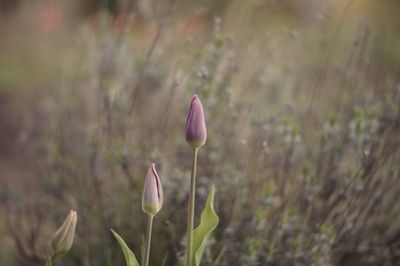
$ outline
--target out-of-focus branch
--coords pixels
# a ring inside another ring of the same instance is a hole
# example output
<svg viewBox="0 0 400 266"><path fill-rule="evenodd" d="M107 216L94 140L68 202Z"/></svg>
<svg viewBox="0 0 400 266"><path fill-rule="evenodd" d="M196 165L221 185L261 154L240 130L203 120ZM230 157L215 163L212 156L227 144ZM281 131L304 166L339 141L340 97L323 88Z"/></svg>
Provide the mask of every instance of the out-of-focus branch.
<svg viewBox="0 0 400 266"><path fill-rule="evenodd" d="M133 88L132 93L131 101L130 114L135 109L136 101L140 93L141 88L146 70L152 58L153 53L154 55L155 48L159 42L161 38L166 26L170 20L175 10L176 2L176 0L171 0L171 4L170 9L165 17L161 19L155 35L152 40L146 53L146 54L143 67L140 72L138 76L138 79L136 83Z"/></svg>
<svg viewBox="0 0 400 266"><path fill-rule="evenodd" d="M30 242L32 239L36 241L37 236L36 232L31 232L29 239L28 248L18 233L18 230L21 226L20 222L16 221L12 221L11 215L6 216L6 225L8 229L9 234L13 239L17 250L23 260L30 263L34 265L39 265L44 264L45 258L36 253L36 249L35 242ZM7 211L10 213L10 210Z"/></svg>

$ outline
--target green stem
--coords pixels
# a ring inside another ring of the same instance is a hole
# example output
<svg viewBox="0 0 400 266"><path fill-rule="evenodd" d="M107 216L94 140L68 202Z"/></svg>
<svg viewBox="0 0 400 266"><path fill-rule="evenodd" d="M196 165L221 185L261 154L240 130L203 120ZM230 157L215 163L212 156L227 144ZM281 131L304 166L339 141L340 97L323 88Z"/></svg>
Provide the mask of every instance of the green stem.
<svg viewBox="0 0 400 266"><path fill-rule="evenodd" d="M188 209L187 228L187 243L186 266L191 266L192 261L193 245L193 233L194 221L195 199L196 175L197 161L197 155L198 149L194 147L193 152L193 159L192 164L191 181L189 199Z"/></svg>
<svg viewBox="0 0 400 266"><path fill-rule="evenodd" d="M146 236L145 253L144 261L143 266L148 266L149 264L150 251L151 241L152 230L153 218L155 216L149 215L148 216L147 229Z"/></svg>
<svg viewBox="0 0 400 266"><path fill-rule="evenodd" d="M46 262L45 266L50 266L54 265L52 264L54 256L55 255L51 256L52 257L49 256Z"/></svg>

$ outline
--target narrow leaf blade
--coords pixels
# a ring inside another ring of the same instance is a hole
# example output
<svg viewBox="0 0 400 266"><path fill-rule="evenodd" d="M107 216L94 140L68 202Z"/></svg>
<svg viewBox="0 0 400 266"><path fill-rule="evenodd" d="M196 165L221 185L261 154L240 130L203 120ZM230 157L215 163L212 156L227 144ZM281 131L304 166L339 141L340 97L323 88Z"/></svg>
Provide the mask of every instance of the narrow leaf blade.
<svg viewBox="0 0 400 266"><path fill-rule="evenodd" d="M201 214L200 224L194 229L193 234L193 243L192 266L199 266L205 248L208 240L212 232L216 227L219 221L218 216L214 209L214 198L215 190L214 186L212 186L208 195L207 199L206 204Z"/></svg>
<svg viewBox="0 0 400 266"><path fill-rule="evenodd" d="M129 248L124 241L112 228L111 231L118 242L123 252L126 262L127 266L140 266L134 254Z"/></svg>

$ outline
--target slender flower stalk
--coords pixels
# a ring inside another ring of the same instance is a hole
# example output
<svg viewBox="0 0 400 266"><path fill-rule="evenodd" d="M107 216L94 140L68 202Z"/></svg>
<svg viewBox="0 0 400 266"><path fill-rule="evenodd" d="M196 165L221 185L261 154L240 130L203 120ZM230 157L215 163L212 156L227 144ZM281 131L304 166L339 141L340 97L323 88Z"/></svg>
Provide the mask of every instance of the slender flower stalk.
<svg viewBox="0 0 400 266"><path fill-rule="evenodd" d="M152 230L153 220L154 216L150 215L148 215L148 220L147 224L145 248L144 260L143 264L144 266L148 266L149 264L150 251L151 243Z"/></svg>
<svg viewBox="0 0 400 266"><path fill-rule="evenodd" d="M197 157L198 149L194 147L193 152L192 168L191 175L190 191L189 198L188 210L188 214L187 239L187 245L186 262L186 266L190 266L192 260L193 246L193 239L194 221L195 199L196 176L197 164Z"/></svg>
<svg viewBox="0 0 400 266"><path fill-rule="evenodd" d="M194 95L191 102L187 119L185 129L185 134L186 142L193 148L193 153L190 189L188 206L187 227L187 246L186 261L185 265L190 266L193 259L193 239L194 219L195 203L196 181L197 159L198 149L205 144L207 136L207 132L206 128L204 110L200 100L198 96Z"/></svg>
<svg viewBox="0 0 400 266"><path fill-rule="evenodd" d="M148 218L146 234L145 250L143 262L143 266L148 266L149 262L151 242L152 228L153 220L154 216L158 213L162 206L163 202L163 191L161 183L160 178L155 168L154 162L149 168L147 176L145 181L143 193L142 198L142 209L144 213L148 215Z"/></svg>

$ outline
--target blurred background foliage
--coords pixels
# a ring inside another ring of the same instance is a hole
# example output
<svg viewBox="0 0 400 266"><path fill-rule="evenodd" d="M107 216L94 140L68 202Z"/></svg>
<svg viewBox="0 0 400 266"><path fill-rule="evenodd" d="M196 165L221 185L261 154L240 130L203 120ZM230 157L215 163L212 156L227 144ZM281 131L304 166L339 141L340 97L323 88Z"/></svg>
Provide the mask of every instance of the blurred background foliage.
<svg viewBox="0 0 400 266"><path fill-rule="evenodd" d="M400 265L399 147L400 115L400 15L400 3L395 0L372 1L354 0L250 0L244 1L222 0L154 0L50 1L0 0L0 265L43 265L43 258L50 252L50 238L71 207L78 212L77 236L73 249L55 265L123 265L122 254L109 229L114 228L122 235L136 254L140 253L146 221L140 203L142 187L149 162L156 162L165 188L164 208L156 218L151 265L178 265L182 262L191 151L184 141L183 132L187 109L192 94L198 93L205 105L209 139L199 155L199 183L197 215L202 208L210 183L217 185L216 208L221 221L205 254L204 265Z"/></svg>

